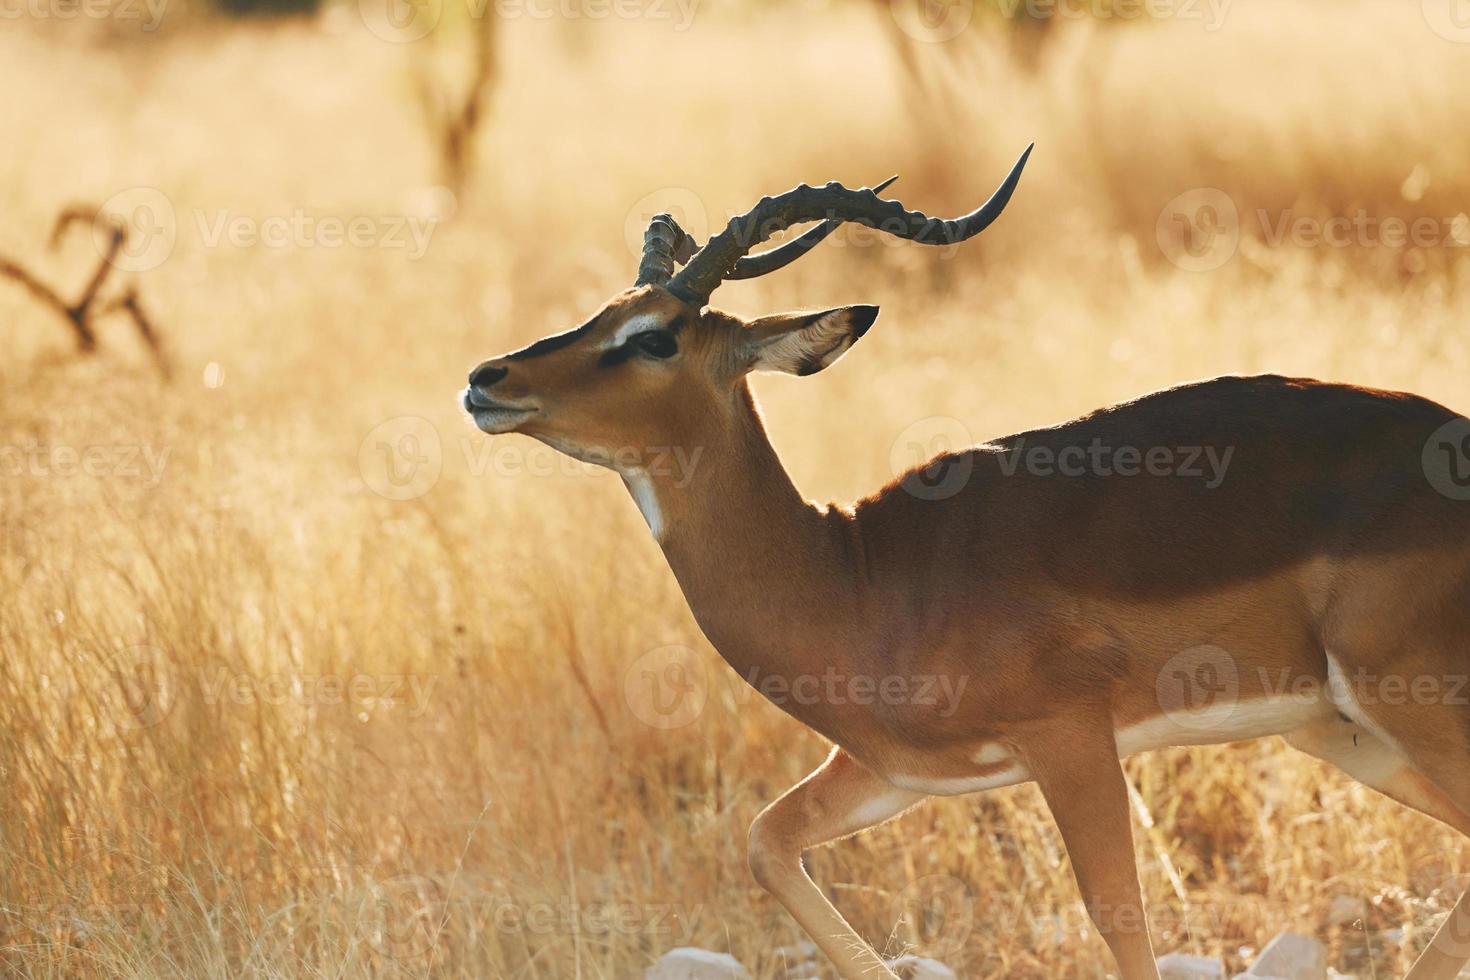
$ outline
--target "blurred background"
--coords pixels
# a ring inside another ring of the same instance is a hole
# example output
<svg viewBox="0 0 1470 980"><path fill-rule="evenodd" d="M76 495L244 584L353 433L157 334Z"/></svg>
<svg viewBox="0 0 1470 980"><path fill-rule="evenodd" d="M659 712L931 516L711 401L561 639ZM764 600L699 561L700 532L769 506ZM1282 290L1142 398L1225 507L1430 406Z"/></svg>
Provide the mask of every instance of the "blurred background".
<svg viewBox="0 0 1470 980"><path fill-rule="evenodd" d="M750 880L743 851L750 818L825 756L823 742L751 694L703 641L654 542L615 476L569 463L523 437L484 438L461 418L455 394L478 360L575 324L632 279L646 218L670 209L701 241L761 196L806 180L869 184L899 172L892 196L946 217L976 207L1030 140L1037 150L1005 218L963 249L922 249L849 228L777 276L724 286L716 301L744 315L864 301L885 309L876 329L839 366L816 377L757 379L773 438L801 490L816 499L855 500L931 454L1203 376L1271 370L1413 391L1470 408L1470 13L1449 0L942 0L218 0L0 0L0 653L0 970L18 976L634 977L671 946L733 952L759 979L796 977L798 927ZM1133 760L1137 842L1159 947L1243 963L1282 927L1323 937L1343 975L1400 976L1464 887L1470 852L1454 835L1270 740ZM812 855L813 874L859 929L886 951L940 955L967 978L1103 978L1112 966L1080 905L1056 831L1032 786L930 803L892 825Z"/></svg>

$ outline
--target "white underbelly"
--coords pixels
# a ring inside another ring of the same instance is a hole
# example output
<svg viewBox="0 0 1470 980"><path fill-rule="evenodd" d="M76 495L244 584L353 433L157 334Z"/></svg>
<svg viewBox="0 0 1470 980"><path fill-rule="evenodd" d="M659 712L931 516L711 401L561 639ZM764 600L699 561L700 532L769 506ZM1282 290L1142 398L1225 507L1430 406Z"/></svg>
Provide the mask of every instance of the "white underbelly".
<svg viewBox="0 0 1470 980"><path fill-rule="evenodd" d="M1239 701L1225 701L1207 708L1188 711L1175 710L1117 730L1116 739L1119 755L1125 758L1139 752L1174 746L1206 745L1251 739L1286 732L1333 714L1335 709L1319 692L1308 695L1278 695Z"/></svg>
<svg viewBox="0 0 1470 980"><path fill-rule="evenodd" d="M1015 785L1029 781L1033 777L1018 761L1014 761L1000 771L972 776L944 777L916 776L904 774L892 774L888 777L890 782L902 789L934 796L957 796Z"/></svg>
<svg viewBox="0 0 1470 980"><path fill-rule="evenodd" d="M1221 703L1202 709L1169 712L1116 730L1115 735L1119 758L1166 747L1215 744L1249 739L1287 732L1337 712L1331 701L1318 695L1285 695ZM1030 782L1032 774L1010 749L1000 742L986 742L972 754L978 770L974 775L936 776L889 772L888 780L899 788L935 796L956 796Z"/></svg>

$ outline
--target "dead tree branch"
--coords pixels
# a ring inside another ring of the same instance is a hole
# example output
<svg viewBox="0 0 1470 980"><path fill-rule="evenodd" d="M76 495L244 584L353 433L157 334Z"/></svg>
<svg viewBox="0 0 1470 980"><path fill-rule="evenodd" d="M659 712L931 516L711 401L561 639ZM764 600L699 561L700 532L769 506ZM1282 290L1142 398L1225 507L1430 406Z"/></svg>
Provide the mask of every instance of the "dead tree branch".
<svg viewBox="0 0 1470 980"><path fill-rule="evenodd" d="M31 273L16 261L0 256L0 276L20 283L31 295L66 321L76 336L79 352L90 353L97 348L96 320L119 312L130 317L161 373L167 378L171 372L170 365L155 325L142 306L135 284L130 284L118 295L102 299L103 289L116 266L116 259L128 242L128 230L125 224L93 208L74 206L62 211L55 220L48 247L55 252L71 226L80 225L107 235L99 264L76 299L69 302L54 288Z"/></svg>
<svg viewBox="0 0 1470 980"><path fill-rule="evenodd" d="M441 180L458 197L464 192L474 164L474 141L485 116L497 78L496 48L499 20L494 12L488 9L475 17L470 27L473 48L466 79L455 92L435 68L446 60L434 53L440 41L436 31L428 54L417 67L415 82L418 100L438 156Z"/></svg>

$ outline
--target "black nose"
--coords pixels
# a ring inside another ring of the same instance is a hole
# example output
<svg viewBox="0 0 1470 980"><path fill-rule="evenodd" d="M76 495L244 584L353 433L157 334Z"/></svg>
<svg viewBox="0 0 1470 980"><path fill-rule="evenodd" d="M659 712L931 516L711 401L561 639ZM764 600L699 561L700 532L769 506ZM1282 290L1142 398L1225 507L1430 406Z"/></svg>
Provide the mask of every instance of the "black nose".
<svg viewBox="0 0 1470 980"><path fill-rule="evenodd" d="M487 388L504 378L508 372L507 368L494 366L488 362L480 365L469 374L469 386Z"/></svg>

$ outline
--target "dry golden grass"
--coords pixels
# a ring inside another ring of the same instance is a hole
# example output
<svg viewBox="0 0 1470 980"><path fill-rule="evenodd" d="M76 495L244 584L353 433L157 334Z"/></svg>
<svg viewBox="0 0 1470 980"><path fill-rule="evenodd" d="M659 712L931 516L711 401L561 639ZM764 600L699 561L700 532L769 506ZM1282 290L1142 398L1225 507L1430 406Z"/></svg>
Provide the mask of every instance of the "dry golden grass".
<svg viewBox="0 0 1470 980"><path fill-rule="evenodd" d="M521 438L485 441L460 419L453 394L475 361L576 321L632 277L627 233L654 204L701 202L710 223L802 178L868 183L898 170L906 202L936 212L967 210L1030 138L1039 148L1010 214L982 240L951 256L843 237L777 277L723 289L721 302L744 312L857 301L883 304L881 324L839 367L816 378L759 381L774 437L801 488L815 498L851 499L889 479L916 422L950 416L979 438L1063 418L1152 388L1210 374L1275 369L1416 391L1470 408L1470 266L1464 248L1274 248L1247 232L1235 258L1212 272L1183 272L1164 259L1153 229L1168 200L1195 187L1220 188L1242 211L1454 217L1470 193L1470 59L1426 28L1416 4L1241 3L1215 33L1181 22L1064 32L1034 74L1013 70L989 47L960 72L954 114L914 113L880 27L865 9L703 10L688 33L657 22L511 22L504 78L476 189L419 260L388 248L210 246L199 226L221 212L256 220L302 208L317 216L421 215L433 166L414 112L405 49L371 38L344 7L313 23L244 27L195 22L157 35L17 20L0 35L1 252L68 283L92 267L88 242L41 251L56 210L144 185L168 196L180 235L169 260L139 278L180 366L166 387L119 324L94 358L75 359L60 324L1 282L0 442L7 468L0 485L0 970L24 976L424 976L630 978L675 944L730 950L764 979L787 976L773 950L800 935L748 877L744 833L757 809L820 761L826 746L773 708L749 697L701 638L654 544L614 476L567 466ZM1229 965L1286 926L1328 938L1338 968L1360 976L1398 977L1464 885L1470 852L1454 835L1272 742L1156 754L1129 764L1139 796L1139 849L1161 949L1224 956ZM813 856L814 872L857 926L889 950L939 951L967 977L1105 977L1106 952L1080 910L1064 853L1037 793L1026 788L928 804L896 823ZM665 732L642 721L624 692L640 655L673 643L692 647L706 667L707 706L687 727ZM441 471L427 492L402 502L381 497L382 453L408 432ZM104 448L100 475L43 474L24 452ZM1364 923L1331 927L1327 908L1339 894L1369 901ZM124 470L127 449L148 450L159 472Z"/></svg>

